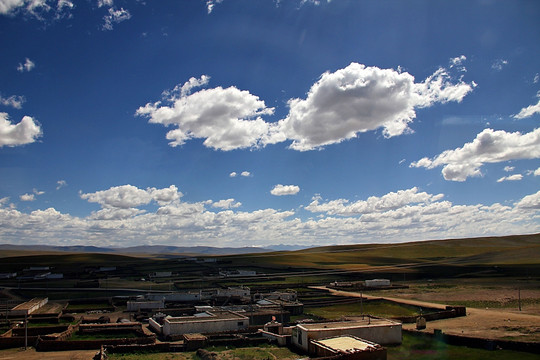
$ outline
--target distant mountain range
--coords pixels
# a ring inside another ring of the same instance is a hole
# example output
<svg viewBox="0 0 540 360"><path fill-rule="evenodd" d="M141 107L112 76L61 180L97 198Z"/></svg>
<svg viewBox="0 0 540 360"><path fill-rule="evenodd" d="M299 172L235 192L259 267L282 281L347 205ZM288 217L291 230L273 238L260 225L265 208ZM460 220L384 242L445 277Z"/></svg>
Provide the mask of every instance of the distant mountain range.
<svg viewBox="0 0 540 360"><path fill-rule="evenodd" d="M284 251L297 250L307 248L304 246L277 245L268 248L254 247L242 247L238 248L226 247L225 248L200 246L186 247L159 245L146 245L121 248L115 248L88 246L59 246L37 245L22 245L0 244L0 251L42 251L46 252L89 253L127 254L149 254L172 255L229 255L238 254L261 253L272 251Z"/></svg>

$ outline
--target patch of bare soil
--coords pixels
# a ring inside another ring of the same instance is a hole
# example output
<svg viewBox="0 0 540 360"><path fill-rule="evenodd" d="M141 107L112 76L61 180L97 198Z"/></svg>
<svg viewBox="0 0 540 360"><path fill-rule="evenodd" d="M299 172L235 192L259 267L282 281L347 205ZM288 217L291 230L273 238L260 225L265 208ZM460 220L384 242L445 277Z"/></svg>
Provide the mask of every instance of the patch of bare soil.
<svg viewBox="0 0 540 360"><path fill-rule="evenodd" d="M71 351L49 352L37 352L32 347L27 350L21 349L12 349L4 350L0 351L0 360L16 359L35 360L89 360L93 358L97 351L95 350L83 350Z"/></svg>

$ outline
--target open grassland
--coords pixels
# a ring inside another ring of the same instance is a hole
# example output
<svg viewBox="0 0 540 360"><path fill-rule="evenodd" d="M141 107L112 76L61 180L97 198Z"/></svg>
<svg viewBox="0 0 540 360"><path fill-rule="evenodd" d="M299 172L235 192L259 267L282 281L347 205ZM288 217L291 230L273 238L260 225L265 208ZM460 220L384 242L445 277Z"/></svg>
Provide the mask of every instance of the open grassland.
<svg viewBox="0 0 540 360"><path fill-rule="evenodd" d="M411 316L418 315L423 312L420 307L402 304L381 300L375 301L365 301L362 303L359 302L351 304L339 304L328 306L312 306L314 307L307 306L304 310L305 313L314 314L315 316L329 320L337 320L343 318L345 315L349 317L356 317L365 314L388 318L403 316Z"/></svg>
<svg viewBox="0 0 540 360"><path fill-rule="evenodd" d="M23 269L38 266L50 266L53 273L64 273L64 280L28 281L9 279L0 281L0 286L12 289L22 296L47 296L51 299L62 299L76 297L79 292L84 296L121 295L120 289L126 289L124 295L135 288L143 291L200 289L212 287L249 286L253 289L298 287L316 284L327 284L334 281L356 281L380 277L407 283L418 279L469 278L501 278L512 277L535 278L540 277L540 234L531 235L415 242L395 244L381 244L330 246L287 252L276 252L223 256L211 256L216 262L196 262L179 259L147 258L113 254L82 253L33 255L10 257L4 257L0 263L0 272L17 272L21 274ZM256 276L235 277L223 278L218 276L220 270L256 270ZM172 272L172 276L162 279L149 279L147 275L158 271ZM101 266L117 268L111 272L98 272Z"/></svg>
<svg viewBox="0 0 540 360"><path fill-rule="evenodd" d="M397 244L379 244L332 246L314 248L290 252L282 252L224 257L240 264L254 264L270 266L293 267L320 269L330 269L361 270L383 268L390 270L397 268L401 271L408 268L413 269L424 266L449 265L462 266L471 265L475 266L508 265L523 265L540 264L540 234L531 235L466 239L441 240L403 243Z"/></svg>

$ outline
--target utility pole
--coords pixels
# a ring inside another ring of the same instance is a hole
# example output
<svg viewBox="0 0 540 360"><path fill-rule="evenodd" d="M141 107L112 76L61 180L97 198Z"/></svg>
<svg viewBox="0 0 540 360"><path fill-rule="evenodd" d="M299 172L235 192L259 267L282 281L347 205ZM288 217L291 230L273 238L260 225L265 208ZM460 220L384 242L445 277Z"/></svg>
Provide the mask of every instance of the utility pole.
<svg viewBox="0 0 540 360"><path fill-rule="evenodd" d="M360 303L361 306L362 320L364 320L363 302L363 298L362 291L361 292L360 301L361 305Z"/></svg>
<svg viewBox="0 0 540 360"><path fill-rule="evenodd" d="M28 342L28 310L26 310L25 315L25 350L27 350Z"/></svg>
<svg viewBox="0 0 540 360"><path fill-rule="evenodd" d="M522 311L521 303L520 288L518 288L518 307L519 311Z"/></svg>

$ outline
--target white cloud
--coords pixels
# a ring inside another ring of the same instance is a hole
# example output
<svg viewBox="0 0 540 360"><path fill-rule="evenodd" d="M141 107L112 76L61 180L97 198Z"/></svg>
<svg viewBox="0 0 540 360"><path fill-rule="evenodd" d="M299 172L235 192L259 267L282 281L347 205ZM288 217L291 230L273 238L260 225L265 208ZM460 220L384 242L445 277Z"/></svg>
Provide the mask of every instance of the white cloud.
<svg viewBox="0 0 540 360"><path fill-rule="evenodd" d="M38 195L42 195L46 192L38 190L35 188L34 187L33 192L34 194L40 196Z"/></svg>
<svg viewBox="0 0 540 360"><path fill-rule="evenodd" d="M151 198L155 201L160 205L164 205L180 199L183 195L178 189L175 185L172 185L167 188L160 189L152 188L148 188L146 191L150 194Z"/></svg>
<svg viewBox="0 0 540 360"><path fill-rule="evenodd" d="M446 180L459 181L464 181L471 176L482 176L480 169L485 163L496 163L521 159L533 159L540 158L540 127L528 133L522 134L519 132L509 133L503 130L496 131L491 129L486 129L479 133L473 141L453 150L447 150L432 159L425 157L416 162L411 163L409 167L424 167L428 169L432 169L439 166L443 166L442 173Z"/></svg>
<svg viewBox="0 0 540 360"><path fill-rule="evenodd" d="M191 138L205 138L203 144L208 147L225 151L259 146L262 138L268 136L270 125L263 121L260 116L274 113L272 108L267 108L262 100L246 91L240 90L234 87L225 88L218 87L211 89L204 89L189 95L181 90L179 95L178 91L166 100L170 105L162 105L161 101L153 104L149 103L137 110L136 115L149 117L149 122L161 124L167 126L174 125L177 129L170 130L166 136L172 146L178 146L183 144ZM183 89L187 86L190 91L198 84L206 84L207 77L203 76L199 81L190 81L179 88Z"/></svg>
<svg viewBox="0 0 540 360"><path fill-rule="evenodd" d="M213 10L216 4L219 4L223 2L223 0L206 0L206 5L208 14L210 14Z"/></svg>
<svg viewBox="0 0 540 360"><path fill-rule="evenodd" d="M515 117L513 118L520 119L527 118L532 116L535 114L540 113L540 98L537 103L538 104L528 106L528 107L520 109L522 110L517 114L512 116Z"/></svg>
<svg viewBox="0 0 540 360"><path fill-rule="evenodd" d="M505 166L504 169L505 172L509 172L514 171L515 167L513 166Z"/></svg>
<svg viewBox="0 0 540 360"><path fill-rule="evenodd" d="M98 0L98 2L97 4L99 8L104 7L113 7L114 3L113 5L114 1L112 0Z"/></svg>
<svg viewBox="0 0 540 360"><path fill-rule="evenodd" d="M540 74L538 73L536 73L533 79L533 83L535 83L535 84L539 82L540 80Z"/></svg>
<svg viewBox="0 0 540 360"><path fill-rule="evenodd" d="M221 200L216 202L212 202L212 207L226 209L237 208L241 206L242 205L241 202L235 202L235 200L231 198L232 199Z"/></svg>
<svg viewBox="0 0 540 360"><path fill-rule="evenodd" d="M35 201L35 194L28 194L28 193L20 196L20 200L22 201L26 201L30 202L31 201Z"/></svg>
<svg viewBox="0 0 540 360"><path fill-rule="evenodd" d="M322 212L329 215L352 216L379 212L383 212L398 209L410 204L427 204L438 201L444 196L443 194L433 195L423 192L419 192L417 187L405 190L400 190L396 192L391 192L381 197L372 196L365 200L360 200L349 204L349 200L341 199L329 201L321 204L321 200L320 196L316 196L313 200L305 209L311 212Z"/></svg>
<svg viewBox="0 0 540 360"><path fill-rule="evenodd" d="M477 85L473 82L467 83L460 79L455 80L446 69L441 68L422 82L416 84L412 75L391 69L383 69L353 63L333 73L327 72L311 87L306 99L292 99L288 100L289 112L286 118L274 123L265 122L261 116L273 114L274 109L266 107L265 103L253 94L235 87L204 89L191 94L194 88L208 84L209 76L203 75L200 79L192 78L182 85L178 85L171 91L163 91L164 100L138 107L135 115L148 117L150 123L177 126L166 135L172 146L178 146L193 138L205 139L203 143L207 147L226 151L236 149L259 147L289 140L293 141L289 148L302 151L311 150L355 137L359 133L383 128L384 137L390 137L413 131L408 127L415 117L417 108L429 107L436 103L459 102ZM452 61L457 64L465 59L460 57Z"/></svg>
<svg viewBox="0 0 540 360"><path fill-rule="evenodd" d="M302 220L296 217L294 211L279 211L272 209L263 209L245 212L232 208L214 207L213 204L236 204L234 200L187 203L176 200L160 207L154 213L133 207L106 206L86 217L75 217L61 213L53 208L25 213L10 207L0 206L0 236L5 242L14 243L55 244L90 244L98 246L129 246L139 244L207 245L234 246L259 246L293 241L297 244L324 245L333 244L356 244L365 239L370 242L394 242L458 237L487 236L540 232L540 192L525 196L509 207L497 203L469 205L454 204L443 199L443 194L429 194L412 188L354 202L341 198L341 205L337 206L330 201L322 202L318 200L319 209L312 208L321 214L315 219ZM119 205L102 192L98 192L101 203ZM123 206L140 204L145 201L126 200L119 203ZM154 188L138 189L149 194ZM114 187L104 191L117 191ZM9 200L1 200L2 205Z"/></svg>
<svg viewBox="0 0 540 360"><path fill-rule="evenodd" d="M103 30L113 30L114 23L115 24L131 19L131 15L129 11L123 8L117 9L113 8L109 8L108 11L108 15L103 16L104 22L104 23L102 27Z"/></svg>
<svg viewBox="0 0 540 360"><path fill-rule="evenodd" d="M10 147L32 143L36 141L42 134L41 126L31 117L25 115L19 124L12 124L9 120L8 114L0 112L0 147L5 146L10 146Z"/></svg>
<svg viewBox="0 0 540 360"><path fill-rule="evenodd" d="M288 116L280 122L280 131L289 139L294 140L290 148L302 151L311 150L353 138L359 133L383 128L384 137L397 136L411 131L409 125L416 116L415 108L429 107L435 103L445 103L451 101L459 102L475 87L474 83L469 84L459 80L455 83L446 69L441 68L422 82L416 84L411 74L391 69L381 69L377 67L369 67L355 62L333 73L325 72L308 92L306 99L292 99L288 102L290 109Z"/></svg>
<svg viewBox="0 0 540 360"><path fill-rule="evenodd" d="M452 67L462 65L465 60L466 60L466 56L464 55L463 55L450 59L451 68Z"/></svg>
<svg viewBox="0 0 540 360"><path fill-rule="evenodd" d="M301 6L306 5L304 4L309 4L317 6L319 6L321 2L321 0L301 0L300 5ZM331 2L331 0L326 0L327 3Z"/></svg>
<svg viewBox="0 0 540 360"><path fill-rule="evenodd" d="M535 175L533 176L540 176L540 166L539 168L535 170L533 174Z"/></svg>
<svg viewBox="0 0 540 360"><path fill-rule="evenodd" d="M251 175L252 174L248 171L243 171L239 174L236 172L231 172L229 175L229 177L235 177L239 176L246 177L250 177Z"/></svg>
<svg viewBox="0 0 540 360"><path fill-rule="evenodd" d="M505 65L506 66L508 63L508 61L503 59L497 59L492 65L492 69L496 71L501 71Z"/></svg>
<svg viewBox="0 0 540 360"><path fill-rule="evenodd" d="M4 105L5 106L10 106L17 109L21 109L22 105L25 101L25 100L24 96L20 96L14 95L5 98L0 95L0 104Z"/></svg>
<svg viewBox="0 0 540 360"><path fill-rule="evenodd" d="M149 204L152 200L156 201L159 205L164 205L178 200L182 197L182 193L178 191L177 187L172 185L168 188L161 189L151 188L144 190L131 185L124 185L120 186L112 187L107 190L99 191L92 193L81 193L80 197L91 202L97 203L106 208L114 208L125 209L134 208L143 205Z"/></svg>
<svg viewBox="0 0 540 360"><path fill-rule="evenodd" d="M57 180L57 185L56 190L58 190L63 187L67 186L67 182L64 180L59 180L58 182Z"/></svg>
<svg viewBox="0 0 540 360"><path fill-rule="evenodd" d="M519 181L523 179L523 176L520 174L513 174L513 175L502 177L497 180L497 182L514 181Z"/></svg>
<svg viewBox="0 0 540 360"><path fill-rule="evenodd" d="M526 209L536 209L536 210L540 209L540 191L537 192L537 193L526 196L516 203L516 207Z"/></svg>
<svg viewBox="0 0 540 360"><path fill-rule="evenodd" d="M270 192L271 194L276 196L293 195L297 194L300 190L299 186L293 185L284 185L278 184L274 186L274 187Z"/></svg>
<svg viewBox="0 0 540 360"><path fill-rule="evenodd" d="M26 58L24 63L20 63L18 64L17 69L19 72L29 72L34 69L35 65L35 63L31 60L28 58Z"/></svg>
<svg viewBox="0 0 540 360"><path fill-rule="evenodd" d="M91 218L95 220L121 220L128 219L141 214L145 213L145 211L140 209L132 208L105 208L91 214Z"/></svg>

